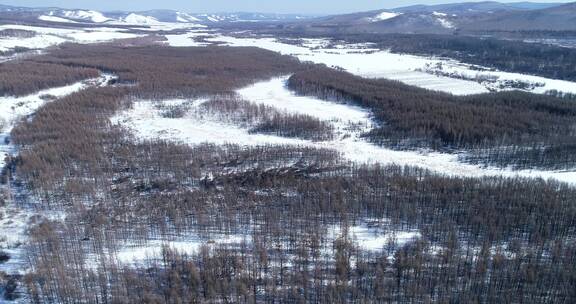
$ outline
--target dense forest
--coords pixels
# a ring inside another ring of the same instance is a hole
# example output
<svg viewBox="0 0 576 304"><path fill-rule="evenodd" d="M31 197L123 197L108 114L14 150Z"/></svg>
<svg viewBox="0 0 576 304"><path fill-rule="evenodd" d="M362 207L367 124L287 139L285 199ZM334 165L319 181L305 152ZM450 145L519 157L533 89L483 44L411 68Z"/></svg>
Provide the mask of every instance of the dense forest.
<svg viewBox="0 0 576 304"><path fill-rule="evenodd" d="M292 146L186 145L178 142L137 140L130 131L111 123L110 117L142 100L163 100L171 98L207 99L201 115L218 115L254 127L254 131L314 139L331 134L327 125L306 115L292 116L234 98L234 91L258 80L294 73L288 84L296 91L338 101L354 102L372 110L381 127L366 136L382 144L388 137L399 146L404 140L436 146L480 147L499 142L518 144L541 141L552 145L572 138L576 108L566 99L513 92L465 97L430 92L383 80L365 80L349 74L303 64L294 59L256 48L171 48L156 46L121 47L113 44L88 46L68 45L44 55L17 61L33 80L35 65L49 66L62 73L42 73L31 84L61 83L86 71L115 74L120 78L111 86L87 89L45 104L33 116L21 121L11 132L11 140L20 147L18 156L9 159L1 181L26 193L40 212L66 212L62 221L39 220L29 229L30 241L26 246L30 272L23 276L0 276L5 299L24 297L34 303L255 303L500 302L576 302L575 281L576 190L568 185L539 179L447 177L413 167L349 164L334 150ZM133 263L121 259L127 249L160 244L161 254ZM380 248L367 249L354 233L360 226L388 239ZM168 242L202 242L194 253L169 247ZM189 113L185 106L164 109L166 118L200 114ZM0 77L10 71L0 63ZM399 236L408 233L413 236L407 242ZM240 242L219 242L236 236Z"/></svg>
<svg viewBox="0 0 576 304"><path fill-rule="evenodd" d="M380 126L366 134L373 142L398 148L424 147L442 150L461 149L472 150L474 161L505 166L512 165L519 167L572 168L576 166L576 160L574 151L576 114L576 105L572 100L514 91L464 96L458 96L412 87L399 82L381 79L365 79L346 72L320 67L296 73L289 80L289 87L299 93L312 95L325 99L354 103L371 109Z"/></svg>
<svg viewBox="0 0 576 304"><path fill-rule="evenodd" d="M64 65L28 62L24 64L14 62L10 62L0 65L0 96L23 96L46 89L68 85L81 80L98 77L100 74L99 70L88 68L76 68L68 67Z"/></svg>

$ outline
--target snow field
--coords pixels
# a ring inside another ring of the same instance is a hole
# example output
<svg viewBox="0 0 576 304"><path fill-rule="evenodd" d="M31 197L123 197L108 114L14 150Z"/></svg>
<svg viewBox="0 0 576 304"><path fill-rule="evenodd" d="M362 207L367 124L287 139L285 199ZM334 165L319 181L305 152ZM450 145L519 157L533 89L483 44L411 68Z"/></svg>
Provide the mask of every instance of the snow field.
<svg viewBox="0 0 576 304"><path fill-rule="evenodd" d="M331 123L336 131L336 139L322 142L314 142L306 140L258 134L250 134L247 129L212 119L200 119L188 117L178 118L164 118L152 101L136 102L133 109L118 114L112 119L112 123L119 123L131 129L139 139L167 139L193 145L203 143L226 144L235 144L247 146L270 144L280 144L297 145L333 149L341 153L347 160L361 164L389 164L415 166L448 176L471 177L497 176L554 179L576 185L576 171L556 171L524 170L516 171L470 164L459 162L457 154L423 151L396 151L367 142L361 135L374 126L368 111L354 106L324 101L316 98L297 96L286 88L285 84L287 77L282 77L252 85L237 92L242 99L259 104L263 104L290 113L304 113Z"/></svg>
<svg viewBox="0 0 576 304"><path fill-rule="evenodd" d="M67 19L59 17L47 15L43 15L37 18L39 19L39 20L51 22L68 23L77 23L77 22Z"/></svg>
<svg viewBox="0 0 576 304"><path fill-rule="evenodd" d="M382 251L387 245L393 245L398 248L403 246L420 238L421 236L420 232L416 230L410 230L392 229L389 231L376 227L369 226L365 223L358 225L348 227L348 237L363 250L374 252ZM332 226L329 230L329 239L334 240L343 235L343 229L339 226Z"/></svg>
<svg viewBox="0 0 576 304"><path fill-rule="evenodd" d="M464 95L486 93L495 88L494 84L477 81L437 75L425 72L427 67L441 64L444 71L467 76L471 79L486 78L492 77L497 79L496 83L503 83L507 81L519 81L536 84L544 84L535 88L530 92L543 93L550 90L555 90L567 93L576 93L576 83L572 82L516 73L510 73L491 70L487 68L479 70L475 66L448 59L391 53L390 51L374 49L356 45L340 45L336 48L328 48L317 42L322 39L315 39L315 43L299 46L280 42L274 38L238 38L220 35L205 40L213 42L222 42L226 45L233 46L254 46L297 57L302 61L308 61L334 67L340 67L351 73L364 77L373 78L386 78L400 81L412 85L428 89L446 92L458 95Z"/></svg>
<svg viewBox="0 0 576 304"><path fill-rule="evenodd" d="M205 246L212 247L222 245L230 246L233 248L239 246L243 243L252 243L250 233L240 234L225 234L213 233L211 238L201 238L197 235L184 235L179 237L175 240L166 240L156 239L149 241L144 244L133 244L129 242L121 245L118 250L113 256L117 262L121 264L138 266L150 261L157 261L161 259L163 248L169 248L177 251L182 254L186 254L190 255L199 253L201 247ZM418 230L384 229L365 223L348 227L348 239L361 249L375 253L380 252L392 246L392 251L389 258L393 258L393 253L400 248L419 239L422 236ZM334 254L333 242L344 235L342 229L339 225L332 225L327 227L323 248L321 248L322 255L327 258L332 259ZM95 264L93 261L89 261L88 266Z"/></svg>
<svg viewBox="0 0 576 304"><path fill-rule="evenodd" d="M247 242L246 236L236 235L225 235L209 240L204 240L195 236L191 236L185 237L179 240L173 241L154 240L149 242L145 245L123 245L116 254L116 259L119 263L127 265L138 265L150 260L158 260L162 255L162 250L166 247L177 251L182 254L186 254L190 255L198 252L202 246L235 245L239 245L243 242Z"/></svg>
<svg viewBox="0 0 576 304"><path fill-rule="evenodd" d="M152 140L162 138L193 145L205 143L212 143L222 145L233 143L245 146L254 146L270 144L277 145L283 144L302 145L306 144L306 141L295 139L289 139L271 135L255 134L250 134L248 129L240 128L232 124L225 123L214 119L211 117L205 117L200 119L195 115L188 115L184 117L175 119L162 116L163 111L158 108L158 104L162 105L166 105L171 103L147 101L135 102L133 108L117 115L111 119L112 123L118 123L131 129L139 139ZM203 102L200 100L195 102L194 106L198 106Z"/></svg>
<svg viewBox="0 0 576 304"><path fill-rule="evenodd" d="M67 42L86 43L91 43L106 42L118 39L134 38L144 36L139 34L128 33L126 29L108 28L104 27L85 29L80 28L72 29L67 29L7 24L9 25L0 25L0 30L9 29L24 30L36 32L36 36L28 38L8 37L4 38L0 38L0 51L7 52L19 47L31 49L42 49Z"/></svg>
<svg viewBox="0 0 576 304"><path fill-rule="evenodd" d="M195 42L194 38L205 35L207 34L203 32L194 31L190 31L186 34L174 35L164 35L167 39L166 43L170 46L175 47L191 47L208 46L210 43Z"/></svg>

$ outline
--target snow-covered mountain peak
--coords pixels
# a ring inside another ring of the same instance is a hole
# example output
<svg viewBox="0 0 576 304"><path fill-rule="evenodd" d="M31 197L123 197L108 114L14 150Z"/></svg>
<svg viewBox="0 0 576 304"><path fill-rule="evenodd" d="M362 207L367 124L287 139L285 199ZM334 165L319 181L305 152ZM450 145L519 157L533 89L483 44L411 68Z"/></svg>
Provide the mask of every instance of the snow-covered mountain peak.
<svg viewBox="0 0 576 304"><path fill-rule="evenodd" d="M97 23L101 23L113 20L105 16L101 13L97 11L89 10L66 10L59 13L51 12L51 16L55 15L58 17L62 17L67 19L87 21Z"/></svg>
<svg viewBox="0 0 576 304"><path fill-rule="evenodd" d="M402 14L393 12L383 11L373 17L368 18L369 21L371 22L375 22L387 20L394 18Z"/></svg>
<svg viewBox="0 0 576 304"><path fill-rule="evenodd" d="M160 22L155 18L150 16L146 16L134 13L131 13L125 17L121 18L121 21L128 24L146 25L159 24Z"/></svg>

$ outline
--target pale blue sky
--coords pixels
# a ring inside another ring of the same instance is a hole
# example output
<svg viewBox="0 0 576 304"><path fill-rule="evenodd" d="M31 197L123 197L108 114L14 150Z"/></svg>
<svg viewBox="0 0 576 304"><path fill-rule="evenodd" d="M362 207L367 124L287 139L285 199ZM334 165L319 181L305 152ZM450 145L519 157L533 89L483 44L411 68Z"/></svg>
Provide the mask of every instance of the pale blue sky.
<svg viewBox="0 0 576 304"><path fill-rule="evenodd" d="M454 2L464 2L468 0L393 0L389 1L369 0L210 0L206 1L192 0L69 0L0 0L0 4L19 6L42 7L53 6L67 8L85 8L105 11L118 10L129 10L133 11L155 9L174 9L194 13L219 12L266 12L289 13L328 14L363 11L404 6L416 4L434 4ZM570 2L561 0L535 0L535 2Z"/></svg>

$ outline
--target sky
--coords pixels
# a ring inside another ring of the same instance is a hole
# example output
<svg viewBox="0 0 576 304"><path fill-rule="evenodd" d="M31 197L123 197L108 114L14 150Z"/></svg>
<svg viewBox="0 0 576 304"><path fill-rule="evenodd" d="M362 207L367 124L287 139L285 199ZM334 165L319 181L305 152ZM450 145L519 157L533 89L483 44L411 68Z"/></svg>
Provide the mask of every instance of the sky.
<svg viewBox="0 0 576 304"><path fill-rule="evenodd" d="M375 0L211 0L207 1L193 0L69 0L0 0L0 4L19 6L42 7L83 8L104 11L122 10L131 11L136 11L154 9L173 9L191 13L239 12L287 13L318 14L328 14L354 12L391 8L416 4L436 4L454 2L466 2L470 0L391 0L387 1ZM535 2L570 2L563 0L535 0Z"/></svg>

